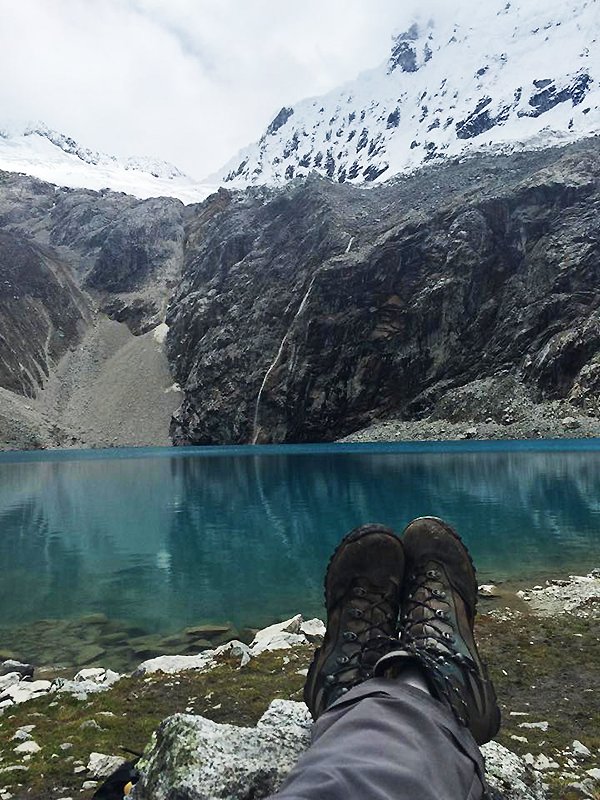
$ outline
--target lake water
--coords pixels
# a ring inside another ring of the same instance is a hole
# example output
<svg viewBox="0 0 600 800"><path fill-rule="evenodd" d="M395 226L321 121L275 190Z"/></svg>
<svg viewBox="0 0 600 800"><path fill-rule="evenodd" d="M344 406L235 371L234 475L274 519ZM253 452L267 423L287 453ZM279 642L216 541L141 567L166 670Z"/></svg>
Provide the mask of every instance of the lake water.
<svg viewBox="0 0 600 800"><path fill-rule="evenodd" d="M527 579L589 570L600 565L600 440L569 441L428 443L405 445L337 445L45 452L0 454L0 647L28 656L46 620L75 620L95 612L129 627L130 635L169 634L202 622L228 622L238 627L259 626L299 611L307 615L322 615L322 579L331 551L346 531L364 522L379 521L400 531L416 515L435 514L455 525L472 552L481 581ZM77 631L65 628L61 636L77 638ZM102 646L119 638L113 629ZM27 644L20 647L16 631Z"/></svg>

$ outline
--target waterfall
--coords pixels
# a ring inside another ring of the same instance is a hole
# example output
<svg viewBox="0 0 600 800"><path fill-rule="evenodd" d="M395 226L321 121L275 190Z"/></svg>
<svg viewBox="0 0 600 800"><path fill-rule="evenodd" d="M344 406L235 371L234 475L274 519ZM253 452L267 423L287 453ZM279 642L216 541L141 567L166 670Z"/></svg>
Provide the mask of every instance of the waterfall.
<svg viewBox="0 0 600 800"><path fill-rule="evenodd" d="M252 444L256 444L258 439L259 429L258 421L261 398L268 379L271 373L277 365L281 356L288 337L296 321L305 308L316 277L316 272L312 278L299 306L294 316L288 329L282 339L275 358L267 370L265 374L258 393L255 408L253 427L253 431Z"/></svg>

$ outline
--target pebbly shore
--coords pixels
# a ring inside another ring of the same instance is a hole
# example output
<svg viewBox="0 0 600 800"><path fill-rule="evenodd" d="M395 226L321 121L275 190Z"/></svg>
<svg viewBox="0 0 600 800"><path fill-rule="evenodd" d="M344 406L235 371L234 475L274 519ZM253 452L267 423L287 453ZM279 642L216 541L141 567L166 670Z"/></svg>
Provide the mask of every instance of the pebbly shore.
<svg viewBox="0 0 600 800"><path fill-rule="evenodd" d="M88 798L117 766L132 759L131 752L146 753L138 765L143 775L133 795L141 800L162 800L170 790L186 791L191 798L216 796L214 769L209 777L191 753L213 746L213 762L223 743L241 737L247 758L236 761L237 788L226 796L243 799L260 774L265 752L277 763L267 787L274 788L307 742L308 719L302 701L302 686L314 648L321 640L325 628L320 620L305 620L299 615L256 632L250 643L234 640L195 654L169 654L143 660L132 673L124 674L98 666L52 679L38 676L49 671L5 659L0 671L0 800ZM516 592L501 585L481 585L477 636L497 689L503 713L503 726L496 740L484 749L491 783L501 797L517 800L540 800L556 798L597 798L600 787L600 711L597 694L600 683L600 569L586 575L552 580ZM169 773L173 746L191 762L187 772Z"/></svg>

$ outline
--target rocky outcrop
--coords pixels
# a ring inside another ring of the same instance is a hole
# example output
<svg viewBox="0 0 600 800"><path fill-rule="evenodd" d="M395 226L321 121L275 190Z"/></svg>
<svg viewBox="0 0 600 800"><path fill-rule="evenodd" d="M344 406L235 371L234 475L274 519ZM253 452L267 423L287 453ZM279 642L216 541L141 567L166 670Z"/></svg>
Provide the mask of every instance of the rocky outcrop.
<svg viewBox="0 0 600 800"><path fill-rule="evenodd" d="M210 444L230 442L296 442L333 440L365 426L373 419L393 415L410 420L434 414L451 392L478 380L495 393L493 377L500 372L518 384L530 402L563 399L596 416L600 373L600 311L597 290L600 211L600 161L596 141L559 150L515 156L477 159L431 169L371 190L334 185L317 178L291 184L279 192L259 190L223 197L219 211L201 223L201 236L192 218L182 282L169 307L169 357L185 398L171 430L176 444Z"/></svg>
<svg viewBox="0 0 600 800"><path fill-rule="evenodd" d="M106 190L100 192L59 188L30 177L0 172L0 230L22 234L33 243L44 247L69 267L77 282L88 291L109 316L129 324L133 333L142 333L162 321L164 306L170 290L177 281L182 265L186 207L175 198L156 198L139 200L131 196Z"/></svg>
<svg viewBox="0 0 600 800"><path fill-rule="evenodd" d="M47 378L51 367L79 338L89 318L90 304L81 292L66 266L54 255L27 241L24 236L0 230L0 386L26 396L34 396Z"/></svg>
<svg viewBox="0 0 600 800"><path fill-rule="evenodd" d="M188 800L211 800L220 796L232 800L257 800L275 792L310 742L311 717L304 703L275 699L254 728L218 724L200 716L178 714L163 721L155 734L150 748L138 766L140 777L132 795L138 800L167 800L174 797L184 797ZM487 776L495 798L506 800L543 800L546 796L540 775L519 757L498 743L493 742L481 748L488 767Z"/></svg>

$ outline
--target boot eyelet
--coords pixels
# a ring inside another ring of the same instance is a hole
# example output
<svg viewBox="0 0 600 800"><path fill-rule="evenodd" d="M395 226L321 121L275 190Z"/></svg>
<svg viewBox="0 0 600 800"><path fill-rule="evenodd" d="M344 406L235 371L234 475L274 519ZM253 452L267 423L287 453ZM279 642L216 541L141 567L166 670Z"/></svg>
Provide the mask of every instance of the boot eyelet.
<svg viewBox="0 0 600 800"><path fill-rule="evenodd" d="M428 570L425 576L431 579L436 579L440 577L439 571L435 570Z"/></svg>
<svg viewBox="0 0 600 800"><path fill-rule="evenodd" d="M356 608L350 608L350 615L355 618L360 618L363 616L363 612L360 609Z"/></svg>
<svg viewBox="0 0 600 800"><path fill-rule="evenodd" d="M337 663L341 665L347 664L349 661L349 657L347 656L342 656L344 655L337 657Z"/></svg>
<svg viewBox="0 0 600 800"><path fill-rule="evenodd" d="M336 677L335 676L330 674L325 676L324 681L325 685L330 686L334 685L336 681Z"/></svg>
<svg viewBox="0 0 600 800"><path fill-rule="evenodd" d="M435 615L440 618L443 619L447 619L447 612L441 609L436 609L435 611Z"/></svg>
<svg viewBox="0 0 600 800"><path fill-rule="evenodd" d="M362 587L355 587L354 589L354 593L355 595L360 597L364 597L367 593L366 589Z"/></svg>
<svg viewBox="0 0 600 800"><path fill-rule="evenodd" d="M357 639L357 635L353 632L349 631L345 631L343 634L343 639L346 641L356 641Z"/></svg>
<svg viewBox="0 0 600 800"><path fill-rule="evenodd" d="M448 641L452 643L454 642L454 637L452 634L445 632L444 631L443 636L447 641Z"/></svg>

